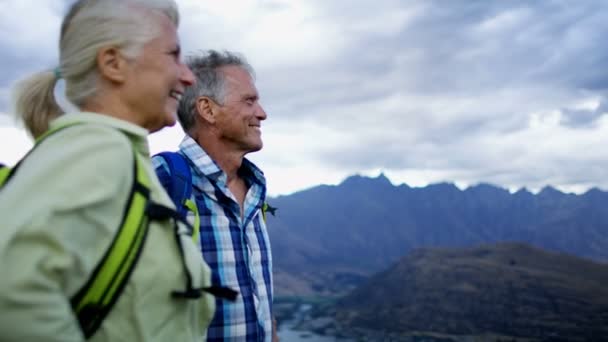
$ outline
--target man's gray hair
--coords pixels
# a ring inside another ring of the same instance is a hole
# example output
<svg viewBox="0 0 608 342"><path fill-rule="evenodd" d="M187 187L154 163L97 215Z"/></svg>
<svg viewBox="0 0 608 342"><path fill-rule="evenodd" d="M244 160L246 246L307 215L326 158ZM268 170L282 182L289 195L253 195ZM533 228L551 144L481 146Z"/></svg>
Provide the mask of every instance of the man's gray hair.
<svg viewBox="0 0 608 342"><path fill-rule="evenodd" d="M225 76L219 69L226 66L237 66L242 68L248 72L252 78L255 78L254 70L242 55L234 52L226 51L221 52L214 50L207 50L201 54L187 57L186 63L196 77L196 84L186 88L177 110L178 118L185 132L189 133L194 126L197 115L197 111L196 104L199 97L204 96L208 97L220 105L224 105L225 95Z"/></svg>

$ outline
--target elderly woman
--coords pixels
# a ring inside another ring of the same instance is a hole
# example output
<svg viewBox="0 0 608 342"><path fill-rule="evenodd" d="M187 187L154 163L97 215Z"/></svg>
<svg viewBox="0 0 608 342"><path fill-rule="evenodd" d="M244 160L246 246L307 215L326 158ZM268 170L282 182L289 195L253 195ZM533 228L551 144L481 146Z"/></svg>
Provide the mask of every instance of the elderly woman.
<svg viewBox="0 0 608 342"><path fill-rule="evenodd" d="M201 259L187 226L172 218L173 204L160 185L149 160L147 134L175 123L175 112L182 93L194 80L191 71L182 63L177 33L178 11L173 0L80 0L73 5L63 20L60 41L60 63L56 70L37 73L21 82L16 89L16 109L30 133L39 141L26 157L14 168L0 192L0 341L200 341L213 314L215 300L202 290L209 287L209 269ZM54 96L55 85L60 78L65 80L66 98L80 110L73 113L63 113Z"/></svg>

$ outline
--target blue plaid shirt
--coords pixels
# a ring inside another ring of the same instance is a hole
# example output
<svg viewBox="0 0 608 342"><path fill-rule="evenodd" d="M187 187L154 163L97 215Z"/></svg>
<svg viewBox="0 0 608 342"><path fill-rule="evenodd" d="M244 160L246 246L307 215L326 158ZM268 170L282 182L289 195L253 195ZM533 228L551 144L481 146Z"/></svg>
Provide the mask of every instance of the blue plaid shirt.
<svg viewBox="0 0 608 342"><path fill-rule="evenodd" d="M227 186L227 176L200 146L191 137L186 136L180 145L180 153L185 156L190 165L192 174L192 199L198 207L200 220L200 247L204 258L212 270L212 281L214 285L226 286L239 291L239 295L235 303L216 298L216 312L207 330L207 341L272 341L272 261L269 240L261 209L266 197L266 183L263 173L250 161L244 159L239 172L249 187L244 202L244 214L242 219L239 205ZM153 162L158 176L162 184L169 184L171 175L163 157L154 157ZM190 222L193 223L193 214L189 213Z"/></svg>

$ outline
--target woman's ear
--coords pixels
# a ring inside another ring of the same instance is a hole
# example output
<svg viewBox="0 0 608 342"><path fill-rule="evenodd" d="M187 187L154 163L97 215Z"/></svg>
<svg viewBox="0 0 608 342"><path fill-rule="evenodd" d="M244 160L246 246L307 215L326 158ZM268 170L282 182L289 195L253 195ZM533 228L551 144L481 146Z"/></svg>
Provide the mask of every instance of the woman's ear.
<svg viewBox="0 0 608 342"><path fill-rule="evenodd" d="M114 83L123 83L126 78L126 68L128 67L128 63L117 47L106 47L98 50L96 61L100 77Z"/></svg>

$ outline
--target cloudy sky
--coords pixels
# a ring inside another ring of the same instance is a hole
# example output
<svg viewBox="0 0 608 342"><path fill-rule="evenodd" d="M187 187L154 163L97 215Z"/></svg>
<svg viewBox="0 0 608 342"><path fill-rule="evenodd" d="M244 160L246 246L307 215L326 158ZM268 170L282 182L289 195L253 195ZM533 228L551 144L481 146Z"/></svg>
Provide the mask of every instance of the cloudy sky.
<svg viewBox="0 0 608 342"><path fill-rule="evenodd" d="M608 35L608 2L601 0L543 0L527 1L505 0L223 0L177 0L182 14L180 33L185 55L209 48L234 50L244 54L257 71L257 83L268 118L263 124L264 150L249 156L267 173L270 195L286 194L319 184L335 184L352 174L376 176L382 171L395 184L418 186L445 181L464 187L483 182L514 190L524 187L534 191L550 184L560 189L580 193L594 186L608 191L608 101L608 50L603 46ZM49 0L0 0L0 71L0 162L13 163L31 146L30 138L11 121L10 90L16 79L36 70L53 68L57 63L58 25L69 1ZM151 135L152 152L176 148L184 134L178 126Z"/></svg>

